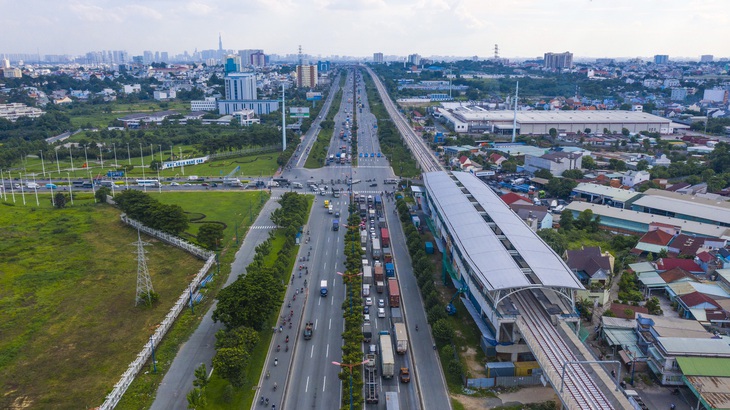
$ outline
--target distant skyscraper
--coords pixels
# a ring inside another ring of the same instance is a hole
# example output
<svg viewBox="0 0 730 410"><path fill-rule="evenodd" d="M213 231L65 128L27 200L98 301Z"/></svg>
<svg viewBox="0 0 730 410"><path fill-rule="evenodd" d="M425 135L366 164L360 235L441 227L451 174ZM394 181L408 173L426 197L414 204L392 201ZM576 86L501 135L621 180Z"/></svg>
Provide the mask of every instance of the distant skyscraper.
<svg viewBox="0 0 730 410"><path fill-rule="evenodd" d="M573 54L569 52L559 53L555 53L549 52L544 54L544 67L550 69L559 69L571 68L573 65Z"/></svg>
<svg viewBox="0 0 730 410"><path fill-rule="evenodd" d="M249 63L254 67L262 67L266 66L266 55L260 50L250 55L251 62Z"/></svg>
<svg viewBox="0 0 730 410"><path fill-rule="evenodd" d="M408 62L413 65L420 65L421 63L421 56L418 54L412 54L408 56Z"/></svg>
<svg viewBox="0 0 730 410"><path fill-rule="evenodd" d="M239 50L238 53L241 58L241 62L244 67L247 67L252 65L256 66L253 61L254 55L259 54L263 55L264 53L262 49L246 49L244 50ZM265 55L264 58L264 63L259 66L265 65ZM262 57L258 57L260 63Z"/></svg>
<svg viewBox="0 0 730 410"><path fill-rule="evenodd" d="M313 65L297 65L297 87L313 88L317 86L318 82L318 77L317 66Z"/></svg>
<svg viewBox="0 0 730 410"><path fill-rule="evenodd" d="M226 100L256 100L257 98L256 78L254 74L250 73L227 73L224 79Z"/></svg>
<svg viewBox="0 0 730 410"><path fill-rule="evenodd" d="M373 62L377 64L382 64L384 61L383 53L378 52L373 54Z"/></svg>
<svg viewBox="0 0 730 410"><path fill-rule="evenodd" d="M164 62L169 62L169 57L168 52L161 52L160 55L161 61Z"/></svg>
<svg viewBox="0 0 730 410"><path fill-rule="evenodd" d="M223 50L222 41L222 37L220 32L219 35L219 46L218 50L221 54Z"/></svg>
<svg viewBox="0 0 730 410"><path fill-rule="evenodd" d="M239 72L241 71L241 57L238 55L228 55L225 59L225 63L224 67L226 73Z"/></svg>
<svg viewBox="0 0 730 410"><path fill-rule="evenodd" d="M154 61L154 57L152 51L147 50L143 52L143 61L145 64L149 64L153 62Z"/></svg>
<svg viewBox="0 0 730 410"><path fill-rule="evenodd" d="M713 62L714 58L714 56L712 55L702 55L700 59L700 62Z"/></svg>
<svg viewBox="0 0 730 410"><path fill-rule="evenodd" d="M667 55L655 55L654 58L654 63L658 65L661 64L667 64L669 61L669 56Z"/></svg>
<svg viewBox="0 0 730 410"><path fill-rule="evenodd" d="M0 62L1 62L0 67L0 68L5 69L11 68L10 67L10 60L4 57L3 58Z"/></svg>

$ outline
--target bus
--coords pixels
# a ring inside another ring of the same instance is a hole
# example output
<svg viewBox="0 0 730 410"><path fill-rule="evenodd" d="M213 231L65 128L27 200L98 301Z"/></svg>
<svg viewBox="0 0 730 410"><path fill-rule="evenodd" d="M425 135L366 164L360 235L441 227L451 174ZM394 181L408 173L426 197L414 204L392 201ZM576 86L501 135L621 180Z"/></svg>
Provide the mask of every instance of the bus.
<svg viewBox="0 0 730 410"><path fill-rule="evenodd" d="M138 180L140 179L136 180L137 185L143 187L157 187L161 186L159 181L155 179L151 180Z"/></svg>

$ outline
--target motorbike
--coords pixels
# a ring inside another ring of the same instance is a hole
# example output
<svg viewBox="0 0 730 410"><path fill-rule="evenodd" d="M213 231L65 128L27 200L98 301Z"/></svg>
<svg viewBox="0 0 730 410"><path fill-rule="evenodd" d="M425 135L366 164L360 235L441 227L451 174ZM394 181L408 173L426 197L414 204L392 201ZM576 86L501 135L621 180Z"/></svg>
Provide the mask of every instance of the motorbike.
<svg viewBox="0 0 730 410"><path fill-rule="evenodd" d="M277 345L276 351L279 352L280 352L280 345Z"/></svg>
<svg viewBox="0 0 730 410"><path fill-rule="evenodd" d="M278 366L278 360L279 359L275 358L274 363L275 366Z"/></svg>

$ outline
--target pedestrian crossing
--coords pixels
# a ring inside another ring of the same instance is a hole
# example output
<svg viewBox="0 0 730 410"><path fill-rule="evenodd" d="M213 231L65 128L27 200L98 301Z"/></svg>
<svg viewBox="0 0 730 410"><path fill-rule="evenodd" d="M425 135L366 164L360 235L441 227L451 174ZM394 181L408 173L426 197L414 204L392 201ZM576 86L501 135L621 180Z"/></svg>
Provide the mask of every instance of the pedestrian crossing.
<svg viewBox="0 0 730 410"><path fill-rule="evenodd" d="M270 230L275 229L278 227L275 225L253 225L255 226L250 226L250 229L255 230Z"/></svg>

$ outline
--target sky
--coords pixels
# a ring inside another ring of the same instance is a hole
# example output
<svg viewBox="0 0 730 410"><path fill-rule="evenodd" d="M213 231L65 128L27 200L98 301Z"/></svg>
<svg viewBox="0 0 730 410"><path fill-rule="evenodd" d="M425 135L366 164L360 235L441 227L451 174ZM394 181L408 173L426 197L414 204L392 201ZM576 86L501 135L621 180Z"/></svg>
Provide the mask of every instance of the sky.
<svg viewBox="0 0 730 410"><path fill-rule="evenodd" d="M504 58L534 58L548 52L572 52L575 57L646 57L658 54L697 59L703 53L730 58L730 14L727 0L257 0L0 0L0 53L80 54L100 50L127 50L130 55L141 55L143 50L166 51L172 55L186 51L218 49L218 33L222 35L224 49L263 49L266 54L295 54L300 44L304 53L316 56L340 55L370 57L375 52L397 55L491 57L497 43Z"/></svg>

